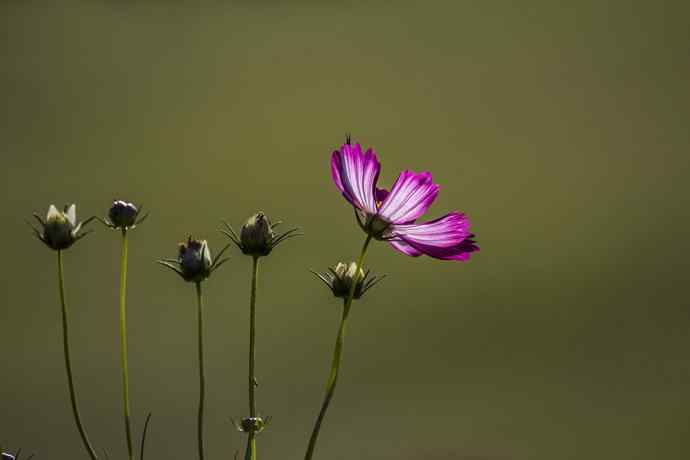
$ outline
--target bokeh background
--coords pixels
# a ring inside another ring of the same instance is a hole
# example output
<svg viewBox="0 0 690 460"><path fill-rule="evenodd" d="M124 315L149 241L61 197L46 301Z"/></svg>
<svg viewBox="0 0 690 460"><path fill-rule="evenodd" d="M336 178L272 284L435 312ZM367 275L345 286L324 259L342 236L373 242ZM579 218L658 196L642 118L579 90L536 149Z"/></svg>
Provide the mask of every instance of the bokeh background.
<svg viewBox="0 0 690 460"><path fill-rule="evenodd" d="M339 315L339 303L307 272L355 257L364 237L330 179L329 156L350 131L358 142L375 148L383 164L381 182L390 186L401 169L430 170L443 188L429 218L456 209L469 214L483 250L467 264L408 258L378 243L369 254L369 267L390 277L355 306L348 333L342 380L318 444L317 459L684 459L690 457L690 326L687 297L690 220L688 216L690 107L687 12L680 2L279 2L183 2L163 1L2 2L0 149L2 157L2 264L0 268L0 441L48 460L86 458L70 416L61 349L55 256L32 237L25 222L33 210L44 214L49 204L78 203L79 215L104 214L115 196L146 204L152 216L131 238L129 309L131 398L137 439L148 411L153 413L148 449L151 460L195 457L196 358L194 290L152 261L175 254L176 243L192 232L220 249L219 220L224 217L238 226L257 209L304 229L306 237L285 244L263 263L258 301L258 408L274 420L259 441L260 459L301 459L322 396ZM95 225L96 231L66 253L67 290L72 313L74 363L83 415L94 443L115 458L125 458L120 402L117 317L119 235ZM245 441L228 420L246 415L246 359L250 260L234 251L232 260L207 284L208 458L231 458Z"/></svg>

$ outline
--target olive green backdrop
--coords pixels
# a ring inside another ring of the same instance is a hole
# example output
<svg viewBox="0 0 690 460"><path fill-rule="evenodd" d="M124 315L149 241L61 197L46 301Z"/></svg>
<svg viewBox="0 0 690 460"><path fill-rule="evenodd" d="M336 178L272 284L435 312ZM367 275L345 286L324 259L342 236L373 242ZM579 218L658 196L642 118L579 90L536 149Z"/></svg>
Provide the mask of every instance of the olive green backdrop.
<svg viewBox="0 0 690 460"><path fill-rule="evenodd" d="M204 2L72 2L6 2L1 6L0 147L2 158L2 264L0 270L0 441L38 454L37 460L86 459L69 411L62 355L54 254L33 239L25 223L33 210L44 214L49 204L77 203L79 216L104 215L114 196L146 204L152 217L131 235L129 310L131 398L137 439L147 411L154 412L148 446L150 460L194 458L197 387L194 289L152 261L175 254L177 242L192 232L218 250L225 241L216 231L222 217L238 225L257 209L304 229L306 236L282 246L263 263L258 296L258 407L274 421L259 440L260 459L301 459L322 394L338 320L339 303L307 272L355 257L364 237L330 179L330 154L349 130L357 141L376 149L382 164L381 183L390 186L401 169L430 170L443 189L428 218L456 209L469 214L482 249L468 264L405 257L378 242L367 259L373 271L391 275L354 307L347 338L342 379L318 445L317 459L682 459L690 457L690 360L688 300L689 77L687 13L680 2L402 2ZM119 235L94 224L95 232L66 253L67 291L72 313L74 364L83 415L94 443L116 459L125 457L120 398L117 317ZM247 414L245 384L250 260L233 250L233 259L207 283L208 459L229 459L245 440L228 421Z"/></svg>

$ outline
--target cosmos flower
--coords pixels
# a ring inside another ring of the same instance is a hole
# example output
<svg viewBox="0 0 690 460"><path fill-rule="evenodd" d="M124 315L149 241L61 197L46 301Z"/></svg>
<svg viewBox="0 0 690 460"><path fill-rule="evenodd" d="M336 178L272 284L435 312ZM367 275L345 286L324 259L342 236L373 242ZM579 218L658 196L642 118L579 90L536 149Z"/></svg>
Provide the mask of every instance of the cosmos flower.
<svg viewBox="0 0 690 460"><path fill-rule="evenodd" d="M59 211L55 206L51 204L44 221L37 213L32 214L41 226L41 230L32 227L38 239L51 249L56 250L63 250L71 247L74 243L89 233L80 230L94 218L92 217L83 222L77 222L76 217L76 205L65 206L63 211Z"/></svg>
<svg viewBox="0 0 690 460"><path fill-rule="evenodd" d="M218 268L229 259L219 259L229 246L225 246L214 261L207 243L205 240L196 240L189 236L187 242L179 243L178 257L175 259L163 259L156 261L160 264L174 271L186 281L199 283L207 278Z"/></svg>
<svg viewBox="0 0 690 460"><path fill-rule="evenodd" d="M329 267L328 272L320 273L311 271L315 275L329 287L335 296L344 299L348 298L357 269L357 262L344 263L340 262L334 267ZM386 276L370 276L370 270L365 271L360 268L357 278L357 283L354 291L353 298L358 299L372 287Z"/></svg>
<svg viewBox="0 0 690 460"><path fill-rule="evenodd" d="M121 200L114 200L108 212L108 216L104 219L101 220L105 225L113 229L132 229L143 222L148 217L148 213L139 218L142 208L138 208L135 204Z"/></svg>
<svg viewBox="0 0 690 460"><path fill-rule="evenodd" d="M359 144L352 145L345 143L340 149L333 152L331 160L332 177L337 187L354 208L360 227L373 238L388 241L393 248L406 255L416 257L423 254L440 260L468 260L471 253L479 250L473 235L469 230L470 225L466 216L458 212L452 212L437 219L422 223L415 223L427 210L438 195L439 186L432 181L431 173L427 172L418 173L408 170L401 173L390 191L377 188L377 182L380 170L380 164L374 151L370 148L364 154Z"/></svg>

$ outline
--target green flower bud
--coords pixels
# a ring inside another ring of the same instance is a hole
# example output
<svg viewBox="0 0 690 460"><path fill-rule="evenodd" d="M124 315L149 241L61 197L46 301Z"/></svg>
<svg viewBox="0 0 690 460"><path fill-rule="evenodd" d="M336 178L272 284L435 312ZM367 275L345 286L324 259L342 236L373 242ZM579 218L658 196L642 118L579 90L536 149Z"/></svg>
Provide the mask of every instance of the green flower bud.
<svg viewBox="0 0 690 460"><path fill-rule="evenodd" d="M90 222L94 218L90 218L82 223L76 221L76 205L73 204L69 206L65 206L64 211L59 211L54 205L50 205L45 220L44 220L34 212L34 216L41 226L40 230L32 227L37 237L47 246L54 250L63 250L69 248L77 241L85 236L89 232L81 233L81 228Z"/></svg>
<svg viewBox="0 0 690 460"><path fill-rule="evenodd" d="M171 269L179 275L186 281L199 283L207 278L218 268L229 259L219 259L229 246L228 244L223 248L215 260L212 258L208 243L204 240L196 240L189 236L187 241L179 244L178 249L178 257L175 259L163 259L158 261L158 263Z"/></svg>
<svg viewBox="0 0 690 460"><path fill-rule="evenodd" d="M246 223L242 226L240 234L240 241L242 246L242 250L244 254L256 256L267 256L271 251L275 234L267 217L261 211L248 219Z"/></svg>
<svg viewBox="0 0 690 460"><path fill-rule="evenodd" d="M244 254L256 257L266 256L282 242L292 237L301 235L298 228L291 229L281 234L276 234L275 229L282 222L271 223L268 217L264 213L260 212L249 218L245 224L241 228L239 236L227 222L223 222L226 228L219 231L230 239Z"/></svg>
<svg viewBox="0 0 690 460"><path fill-rule="evenodd" d="M355 274L357 273L357 265L354 261L349 264L339 262L333 270L334 275L332 286L333 293L336 297L347 298L355 278ZM362 268L359 268L357 279L357 284L354 293L354 298L359 299L361 296L365 273Z"/></svg>
<svg viewBox="0 0 690 460"><path fill-rule="evenodd" d="M267 427L270 422L271 416L264 418L260 416L255 417L247 417L242 419L239 423L235 422L235 424L239 432L240 431L246 433L252 432L256 434L260 433Z"/></svg>
<svg viewBox="0 0 690 460"><path fill-rule="evenodd" d="M339 262L336 266L328 269L329 271L324 273L312 272L331 289L334 296L344 299L347 299L355 282L353 299L358 299L372 287L386 276L370 276L368 269L366 272L361 268L357 269L356 262L345 263Z"/></svg>

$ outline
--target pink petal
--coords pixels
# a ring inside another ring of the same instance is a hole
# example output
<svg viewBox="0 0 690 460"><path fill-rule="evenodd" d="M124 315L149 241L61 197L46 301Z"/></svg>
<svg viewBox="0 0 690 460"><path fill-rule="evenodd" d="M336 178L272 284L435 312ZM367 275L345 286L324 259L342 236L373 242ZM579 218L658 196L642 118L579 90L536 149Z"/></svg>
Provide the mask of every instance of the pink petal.
<svg viewBox="0 0 690 460"><path fill-rule="evenodd" d="M435 220L421 224L394 225L391 230L392 235L396 238L390 242L399 251L409 255L415 256L417 252L422 253L434 258L445 260L467 260L472 252L477 252L479 248L473 239L473 235L469 232L469 221L463 214L454 212Z"/></svg>
<svg viewBox="0 0 690 460"><path fill-rule="evenodd" d="M389 190L376 188L375 193L375 198L378 203L382 203L386 198L389 194Z"/></svg>
<svg viewBox="0 0 690 460"><path fill-rule="evenodd" d="M390 240L389 243L394 249L408 256L417 257L423 254L422 252L416 249L402 240Z"/></svg>
<svg viewBox="0 0 690 460"><path fill-rule="evenodd" d="M382 217L390 222L403 224L413 222L427 211L429 207L433 202L438 194L439 186L433 183L431 173L427 172L420 173L416 173L412 171L403 171L399 176L390 192L381 205L379 213Z"/></svg>
<svg viewBox="0 0 690 460"><path fill-rule="evenodd" d="M331 162L332 176L336 185L348 201L357 208L371 214L375 214L377 209L375 195L375 187L380 170L380 164L373 150L369 149L363 154L359 144L352 146L345 143L340 149L333 152Z"/></svg>

